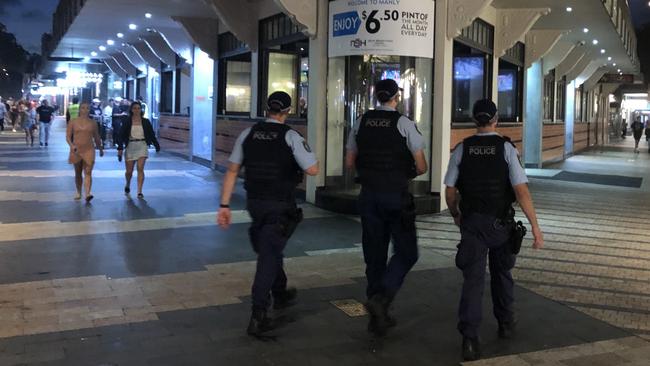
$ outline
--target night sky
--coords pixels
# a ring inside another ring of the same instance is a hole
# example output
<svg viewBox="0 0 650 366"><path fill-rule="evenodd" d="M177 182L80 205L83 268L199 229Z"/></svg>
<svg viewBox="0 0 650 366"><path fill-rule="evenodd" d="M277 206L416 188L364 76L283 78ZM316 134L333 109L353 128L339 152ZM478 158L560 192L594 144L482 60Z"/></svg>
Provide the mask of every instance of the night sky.
<svg viewBox="0 0 650 366"><path fill-rule="evenodd" d="M628 4L629 4L633 20L637 29L646 24L650 23L650 8L648 0L628 0Z"/></svg>
<svg viewBox="0 0 650 366"><path fill-rule="evenodd" d="M0 23L2 23L7 27L7 31L15 35L19 44L29 51L39 53L41 49L41 37L43 33L52 33L52 15L59 1L57 0L0 0Z"/></svg>

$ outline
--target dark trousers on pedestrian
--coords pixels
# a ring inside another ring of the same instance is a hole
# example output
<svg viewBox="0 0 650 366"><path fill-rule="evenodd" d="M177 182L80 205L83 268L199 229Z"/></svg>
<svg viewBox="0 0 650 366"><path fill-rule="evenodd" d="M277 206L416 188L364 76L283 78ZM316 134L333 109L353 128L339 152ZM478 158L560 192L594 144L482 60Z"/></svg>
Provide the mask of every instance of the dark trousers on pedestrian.
<svg viewBox="0 0 650 366"><path fill-rule="evenodd" d="M112 122L112 143L115 145L119 145L119 139L122 123L122 122L121 118L115 117L113 117Z"/></svg>
<svg viewBox="0 0 650 366"><path fill-rule="evenodd" d="M465 337L477 338L482 318L482 302L485 282L486 262L489 256L490 281L494 315L499 323L508 323L513 321L514 283L510 270L515 266L516 256L512 254L508 244L511 233L511 225L499 220L492 216L480 214L470 214L468 217L463 216L461 224L461 239L456 257L456 266L462 270L464 279L459 309L459 318L458 329Z"/></svg>
<svg viewBox="0 0 650 366"><path fill-rule="evenodd" d="M253 310L267 310L271 303L271 294L276 295L283 294L287 287L287 277L283 267L283 251L289 238L283 229L288 210L295 210L296 206L295 202L248 199L247 204L247 209L253 221L249 231L250 240L254 250L257 254L257 266L252 291L252 298Z"/></svg>
<svg viewBox="0 0 650 366"><path fill-rule="evenodd" d="M381 294L391 299L395 296L402 285L405 277L417 261L418 257L417 237L415 223L415 208L412 195L406 190L387 192L363 188L359 197L359 206L362 223L362 241L364 257L366 265L367 289L367 295L369 299L376 294ZM388 262L388 250L391 239L393 243L393 255Z"/></svg>

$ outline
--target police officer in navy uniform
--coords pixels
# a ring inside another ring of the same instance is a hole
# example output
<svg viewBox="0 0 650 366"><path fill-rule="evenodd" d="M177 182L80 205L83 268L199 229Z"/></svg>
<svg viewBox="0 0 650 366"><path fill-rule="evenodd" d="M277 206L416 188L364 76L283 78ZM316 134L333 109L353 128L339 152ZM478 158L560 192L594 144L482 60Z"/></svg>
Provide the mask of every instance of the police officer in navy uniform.
<svg viewBox="0 0 650 366"><path fill-rule="evenodd" d="M445 180L446 189L445 196L449 210L461 232L461 238L456 257L456 265L463 273L464 280L459 309L458 329L463 337L462 355L465 361L480 359L479 327L482 319L482 302L486 262L489 257L493 311L498 323L498 334L500 338L511 338L516 322L513 309L513 294L514 284L511 272L516 258L508 244L512 234L514 213L512 205L516 200L531 224L534 238L533 249L543 248L543 235L538 224L525 173L515 147L508 138L496 133L497 117L497 108L491 100L486 99L475 102L473 113L478 132L461 143L453 150Z"/></svg>
<svg viewBox="0 0 650 366"><path fill-rule="evenodd" d="M347 147L346 164L349 169L356 168L361 184L361 191L359 197L359 207L362 223L362 239L364 258L366 265L367 288L366 293L368 299L366 307L370 315L368 331L382 337L389 328L396 324L394 319L388 312L389 307L401 286L405 277L418 259L418 253L415 223L415 209L413 197L408 190L409 182L417 176L426 173L427 167L424 152L425 143L414 122L395 110L399 103L400 89L394 80L386 79L377 83L374 89L381 106L364 114L350 132ZM388 248L392 237L394 253L388 262Z"/></svg>
<svg viewBox="0 0 650 366"><path fill-rule="evenodd" d="M244 167L244 187L247 192L247 209L253 221L249 232L252 245L257 255L257 268L252 289L252 315L247 331L249 335L260 336L273 328L273 323L267 313L272 297L274 310L281 309L294 304L297 293L296 288L287 288L287 278L283 268L283 251L291 234L301 219L301 211L296 207L295 196L296 186L302 181L303 173L314 176L318 174L319 168L318 161L301 135L285 124L291 108L291 98L286 92L274 92L269 97L267 103L267 119L242 132L236 142L229 160L230 164L224 179L220 208L217 218L218 225L227 230L232 220L229 203L240 168Z"/></svg>

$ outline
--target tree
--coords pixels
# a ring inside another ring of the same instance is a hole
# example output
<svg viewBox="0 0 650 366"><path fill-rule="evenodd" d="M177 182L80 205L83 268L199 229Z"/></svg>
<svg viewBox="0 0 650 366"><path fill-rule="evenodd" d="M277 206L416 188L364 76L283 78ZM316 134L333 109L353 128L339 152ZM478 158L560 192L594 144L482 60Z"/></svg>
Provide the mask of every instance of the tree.
<svg viewBox="0 0 650 366"><path fill-rule="evenodd" d="M0 95L4 97L14 97L18 98L22 96L22 91L24 75L31 72L34 65L33 55L26 51L22 46L17 43L16 38L12 33L7 32L6 26L0 22Z"/></svg>

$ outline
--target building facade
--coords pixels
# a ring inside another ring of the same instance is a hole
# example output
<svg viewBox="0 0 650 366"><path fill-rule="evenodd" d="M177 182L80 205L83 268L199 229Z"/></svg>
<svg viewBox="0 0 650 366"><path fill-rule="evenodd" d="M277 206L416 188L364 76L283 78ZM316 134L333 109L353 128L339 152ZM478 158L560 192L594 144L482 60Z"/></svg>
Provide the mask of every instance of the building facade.
<svg viewBox="0 0 650 366"><path fill-rule="evenodd" d="M144 13L118 20L102 18L112 9L99 0L62 0L57 11L50 48L50 62L77 67L103 67L103 86L99 95L103 100L117 95L130 98L144 97L165 149L223 170L239 132L264 118L264 101L271 92L285 90L295 101L289 124L304 135L322 163L321 175L307 178L303 187L306 199L322 207L343 212L355 211L356 176L343 165L347 135L363 111L377 106L373 94L373 83L385 78L395 78L403 89L400 111L414 121L427 141L426 152L431 171L412 183L420 212L434 212L444 208L439 195L444 191L443 178L452 147L474 132L470 109L476 99L491 98L499 105L500 132L515 141L526 167L537 167L566 158L591 146L607 143L621 114L610 108L610 95L640 79L635 36L625 0L577 0L568 7L565 2L549 0L518 1L514 0L334 0L251 0L236 2L221 0L188 0L181 5L171 0L147 0L137 2ZM119 0L111 6L129 7L131 0Z"/></svg>

